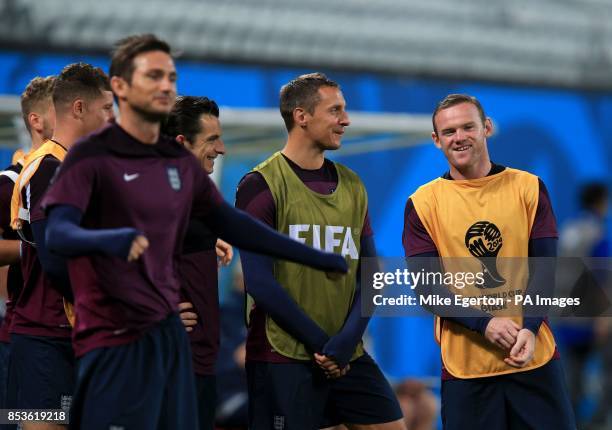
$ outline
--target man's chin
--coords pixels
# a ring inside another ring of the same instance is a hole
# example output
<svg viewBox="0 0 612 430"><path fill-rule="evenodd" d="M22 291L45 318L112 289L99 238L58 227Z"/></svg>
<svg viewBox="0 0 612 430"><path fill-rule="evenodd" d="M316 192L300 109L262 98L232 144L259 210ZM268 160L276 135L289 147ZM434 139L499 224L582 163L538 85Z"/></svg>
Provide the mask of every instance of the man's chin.
<svg viewBox="0 0 612 430"><path fill-rule="evenodd" d="M337 150L341 148L342 144L339 140L338 142L333 142L329 143L325 149L328 150Z"/></svg>
<svg viewBox="0 0 612 430"><path fill-rule="evenodd" d="M166 120L170 112L165 110L156 110L137 107L133 107L134 111L136 111L146 122L155 123L160 123Z"/></svg>
<svg viewBox="0 0 612 430"><path fill-rule="evenodd" d="M466 156L468 157L460 157L458 158L453 156L452 163L456 168L460 169L464 169L468 167L472 164L473 164L472 157Z"/></svg>

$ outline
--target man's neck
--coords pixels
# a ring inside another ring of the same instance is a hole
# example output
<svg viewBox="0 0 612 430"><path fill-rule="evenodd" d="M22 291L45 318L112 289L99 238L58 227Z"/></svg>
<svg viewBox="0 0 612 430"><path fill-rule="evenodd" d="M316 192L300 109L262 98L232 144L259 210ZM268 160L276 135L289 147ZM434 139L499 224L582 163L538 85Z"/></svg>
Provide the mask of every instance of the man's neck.
<svg viewBox="0 0 612 430"><path fill-rule="evenodd" d="M466 169L460 170L456 168L452 165L449 165L449 169L451 177L455 180L469 180L482 178L487 176L491 170L492 166L491 161L488 159L484 162L474 166L470 166Z"/></svg>
<svg viewBox="0 0 612 430"><path fill-rule="evenodd" d="M282 151L284 155L303 169L312 170L320 169L324 163L324 151L317 147L314 142L301 139L290 135L285 146Z"/></svg>
<svg viewBox="0 0 612 430"><path fill-rule="evenodd" d="M47 138L35 132L33 133L31 137L31 151L34 151L41 147L44 142L48 140Z"/></svg>
<svg viewBox="0 0 612 430"><path fill-rule="evenodd" d="M156 144L159 138L160 132L160 122L151 122L147 121L140 115L132 109L128 107L124 107L123 109L120 109L120 115L117 123L130 135L143 144Z"/></svg>
<svg viewBox="0 0 612 430"><path fill-rule="evenodd" d="M56 123L56 127L52 138L51 139L59 144L67 150L71 148L78 139L82 137L82 133L74 126L69 124Z"/></svg>

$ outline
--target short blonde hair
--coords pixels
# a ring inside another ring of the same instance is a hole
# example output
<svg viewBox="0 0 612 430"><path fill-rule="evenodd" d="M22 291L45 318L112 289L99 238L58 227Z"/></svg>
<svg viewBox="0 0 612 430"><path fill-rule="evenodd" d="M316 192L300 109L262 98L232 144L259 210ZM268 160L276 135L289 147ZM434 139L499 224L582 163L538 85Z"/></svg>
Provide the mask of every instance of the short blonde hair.
<svg viewBox="0 0 612 430"><path fill-rule="evenodd" d="M31 132L30 125L28 119L29 114L38 109L50 109L52 102L52 96L55 80L55 76L48 76L46 77L35 77L29 82L21 96L21 110L23 119L28 132Z"/></svg>

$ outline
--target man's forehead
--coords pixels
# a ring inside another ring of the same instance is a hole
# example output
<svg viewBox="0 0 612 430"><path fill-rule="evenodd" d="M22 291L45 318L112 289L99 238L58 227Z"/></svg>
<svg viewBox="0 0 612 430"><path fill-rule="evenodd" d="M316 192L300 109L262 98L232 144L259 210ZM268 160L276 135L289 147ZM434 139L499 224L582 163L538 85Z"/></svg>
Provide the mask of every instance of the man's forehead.
<svg viewBox="0 0 612 430"><path fill-rule="evenodd" d="M217 125L220 123L219 118L211 114L205 113L200 115L199 120L201 124L206 125Z"/></svg>
<svg viewBox="0 0 612 430"><path fill-rule="evenodd" d="M208 114L203 114L200 118L200 122L202 127L202 131L206 134L221 134L221 125L219 120L216 116Z"/></svg>
<svg viewBox="0 0 612 430"><path fill-rule="evenodd" d="M345 100L343 96L342 92L338 87L333 87L325 86L318 89L319 96L320 102L333 103L340 103L345 104Z"/></svg>
<svg viewBox="0 0 612 430"><path fill-rule="evenodd" d="M439 110L437 113L436 116L436 121L471 121L479 118L479 113L477 109L473 104L469 103L463 103Z"/></svg>
<svg viewBox="0 0 612 430"><path fill-rule="evenodd" d="M113 100L113 95L112 91L107 90L103 90L102 93L102 95L105 100L106 101L108 101L112 102Z"/></svg>
<svg viewBox="0 0 612 430"><path fill-rule="evenodd" d="M162 69L171 71L175 70L174 62L172 58L168 53L161 51L149 51L141 53L134 57L133 63L135 70Z"/></svg>

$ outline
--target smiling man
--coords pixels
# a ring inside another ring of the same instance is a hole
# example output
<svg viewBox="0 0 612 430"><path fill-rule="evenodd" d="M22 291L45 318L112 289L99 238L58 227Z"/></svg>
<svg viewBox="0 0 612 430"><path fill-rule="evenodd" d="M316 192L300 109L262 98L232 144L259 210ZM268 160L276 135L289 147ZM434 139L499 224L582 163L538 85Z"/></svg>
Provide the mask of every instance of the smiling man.
<svg viewBox="0 0 612 430"><path fill-rule="evenodd" d="M172 137L176 137L176 141L188 148L200 162L203 169L209 174L213 174L215 161L219 155L225 155L225 147L222 137L222 131L219 116L219 108L216 102L205 97L179 96L176 101L172 110L162 128L162 132Z"/></svg>
<svg viewBox="0 0 612 430"><path fill-rule="evenodd" d="M361 339L369 319L361 317L361 292L357 285L359 258L377 256L368 214L367 193L359 177L349 169L325 158L325 152L339 149L344 132L350 124L343 95L338 84L319 72L300 76L282 87L280 95L280 111L288 131L288 138L285 147L258 166L241 181L236 195L236 205L270 226L304 243L340 254L349 261L350 275L333 280L319 272L245 252L241 253L246 289L256 303L249 313L250 323L246 346L249 401L249 428L254 430L313 429L339 424L349 424L350 428L405 429L401 412L394 394L374 360L364 350Z"/></svg>
<svg viewBox="0 0 612 430"><path fill-rule="evenodd" d="M556 224L549 196L541 179L530 173L491 163L486 142L493 132L493 126L477 99L469 95L451 94L438 104L432 116L433 127L432 138L436 147L441 150L448 162L449 171L442 176L420 187L406 203L403 243L408 262L435 261L427 270L437 272L441 270L437 257L481 258L485 253L488 258L527 257L555 257L557 237ZM461 315L437 319L436 337L440 344L443 365L442 380L442 418L445 430L482 429L575 429L574 419L554 339L546 321L539 317L506 316L487 313L479 309L469 308ZM536 288L554 283L554 264L551 259L542 259L546 264L535 264L523 286L513 279L514 288ZM493 291L507 281L499 277L489 286Z"/></svg>
<svg viewBox="0 0 612 430"><path fill-rule="evenodd" d="M215 234L200 220L193 218L189 220L178 268L181 281L181 316L187 327L191 343L192 359L195 377L200 430L212 430L214 426L216 395L215 367L219 348L219 317L218 272L217 255L221 258L221 262L226 265L231 261L233 251L230 245L217 238ZM219 155L224 155L225 151L217 103L205 97L182 96L177 98L173 108L162 127L162 133L174 138L196 157L204 171L209 174L213 173L215 161Z"/></svg>

